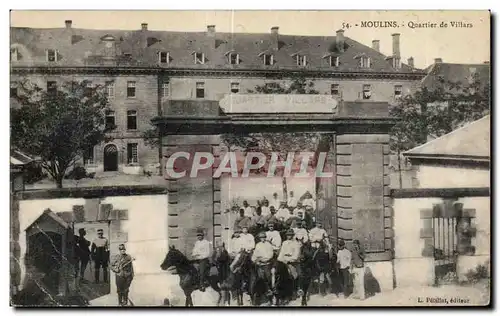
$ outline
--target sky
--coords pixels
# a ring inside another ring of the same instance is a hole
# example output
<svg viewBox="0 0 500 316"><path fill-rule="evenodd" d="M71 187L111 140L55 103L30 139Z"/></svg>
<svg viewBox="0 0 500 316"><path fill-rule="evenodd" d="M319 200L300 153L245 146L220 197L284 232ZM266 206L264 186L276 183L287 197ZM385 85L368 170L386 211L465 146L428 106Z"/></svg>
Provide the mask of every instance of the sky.
<svg viewBox="0 0 500 316"><path fill-rule="evenodd" d="M488 11L282 11L269 10L265 11L11 11L11 26L41 28L64 27L64 20L72 19L74 28L139 30L143 22L148 23L149 30L188 31L204 31L209 24L216 25L217 32L269 33L272 26L279 26L279 33L284 34L325 36L334 35L336 30L344 28L346 36L370 47L373 39L379 39L382 54L390 55L392 51L391 33L400 33L401 56L404 62L410 57L414 57L416 67L423 68L433 63L435 58L442 58L444 62L457 63L482 63L490 60L490 23ZM402 27L394 28L362 28L359 24L363 21L396 21ZM409 21L417 23L435 23L439 26L443 22L448 24L448 28L408 28ZM449 26L453 20L472 24L471 28L454 28Z"/></svg>

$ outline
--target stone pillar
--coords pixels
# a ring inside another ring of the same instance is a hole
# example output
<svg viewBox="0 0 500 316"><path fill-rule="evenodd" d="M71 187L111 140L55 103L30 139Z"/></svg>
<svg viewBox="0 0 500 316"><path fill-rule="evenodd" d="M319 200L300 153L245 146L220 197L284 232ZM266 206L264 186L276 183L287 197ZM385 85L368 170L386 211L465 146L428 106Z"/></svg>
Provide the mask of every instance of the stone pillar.
<svg viewBox="0 0 500 316"><path fill-rule="evenodd" d="M169 179L164 171L167 183L169 199L169 207L168 205L169 218L168 237L169 245L173 245L189 257L196 240L196 228L203 228L207 239L213 243L214 237L220 237L222 228L220 221L220 211L214 214L214 207L220 208L220 180L212 178L212 168L210 170L198 173L199 177L191 178L188 173L185 177L178 179ZM184 151L191 154L191 162L195 152L204 152L213 153L214 147L220 144L218 135L169 135L163 138L163 148L164 158L168 158L174 153L180 151ZM165 160L162 167L165 168ZM218 190L214 190L217 186Z"/></svg>
<svg viewBox="0 0 500 316"><path fill-rule="evenodd" d="M338 231L339 239L343 239L349 247L352 240L358 239L367 252L367 261L378 261L391 260L393 256L392 251L392 238L393 238L391 205L388 170L389 158L389 136L385 134L344 134L336 136L337 150L337 193L338 215Z"/></svg>

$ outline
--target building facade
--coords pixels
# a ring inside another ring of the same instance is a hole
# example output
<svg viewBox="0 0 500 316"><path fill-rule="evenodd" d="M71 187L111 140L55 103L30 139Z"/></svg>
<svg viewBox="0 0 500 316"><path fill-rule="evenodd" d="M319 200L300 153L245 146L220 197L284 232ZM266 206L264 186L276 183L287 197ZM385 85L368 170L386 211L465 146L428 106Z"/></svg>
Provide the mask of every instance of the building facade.
<svg viewBox="0 0 500 316"><path fill-rule="evenodd" d="M229 93L246 93L258 86L277 83L288 85L296 75L301 75L314 82L314 89L321 94L329 94L346 101L362 100L393 103L401 96L409 93L418 86L425 73L413 67L413 58L409 58L407 64L401 62L400 34L392 34L392 56L385 56L379 50L380 40L373 40L371 48L345 36L343 29L329 36L305 36L283 35L279 33L279 27L272 27L269 34L217 33L214 25L208 25L206 31L186 33L149 30L145 22L139 30L91 30L72 28L72 21L66 20L65 27L51 29L11 28L11 93L17 93L17 83L25 78L33 81L43 88L50 88L69 80L87 80L94 84L106 85L111 110L105 119L116 126L112 142L101 144L90 150L83 159L88 172L119 172L137 174L144 172L159 173L161 149L148 146L140 135L151 127L150 122L152 118L163 115L163 109L168 107L171 102L182 100L219 101Z"/></svg>

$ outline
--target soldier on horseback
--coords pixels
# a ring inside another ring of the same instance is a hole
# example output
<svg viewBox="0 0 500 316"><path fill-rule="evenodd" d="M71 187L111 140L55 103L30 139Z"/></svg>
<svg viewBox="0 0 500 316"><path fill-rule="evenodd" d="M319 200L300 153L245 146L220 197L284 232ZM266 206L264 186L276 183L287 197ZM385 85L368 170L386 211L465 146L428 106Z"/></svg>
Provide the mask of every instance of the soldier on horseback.
<svg viewBox="0 0 500 316"><path fill-rule="evenodd" d="M309 233L309 237L311 244L313 248L319 248L321 243L322 243L329 249L330 246L329 243L328 235L325 229L322 228L322 224L318 219L316 222L316 227L312 228Z"/></svg>
<svg viewBox="0 0 500 316"><path fill-rule="evenodd" d="M272 260L274 256L274 249L270 242L266 240L266 233L261 231L258 235L259 241L255 247L251 260L256 265L257 269L258 278L265 281L268 291L268 295L272 295L272 288L273 290L272 281L272 270L271 272L272 264Z"/></svg>
<svg viewBox="0 0 500 316"><path fill-rule="evenodd" d="M204 238L204 233L202 229L198 229L197 234L198 240L196 241L192 252L192 256L196 265L200 275L199 282L200 289L202 292L205 291L206 283L206 279L210 266L209 258L210 256L210 242Z"/></svg>
<svg viewBox="0 0 500 316"><path fill-rule="evenodd" d="M298 263L300 253L300 249L301 245L298 241L294 239L294 234L293 230L289 229L286 233L286 239L283 243L277 259L279 261L287 265L289 271L294 280L297 281L298 277L300 274L300 266Z"/></svg>
<svg viewBox="0 0 500 316"><path fill-rule="evenodd" d="M309 240L309 234L306 228L306 222L304 221L299 221L298 223L298 227L294 229L295 237L297 241L301 242L301 244L304 244L308 242Z"/></svg>
<svg viewBox="0 0 500 316"><path fill-rule="evenodd" d="M277 254L277 253L280 249L282 242L281 236L279 232L280 231L278 231L274 229L276 224L275 221L272 221L268 223L268 229L269 229L266 233L265 232L267 241L269 241L272 246L275 253Z"/></svg>

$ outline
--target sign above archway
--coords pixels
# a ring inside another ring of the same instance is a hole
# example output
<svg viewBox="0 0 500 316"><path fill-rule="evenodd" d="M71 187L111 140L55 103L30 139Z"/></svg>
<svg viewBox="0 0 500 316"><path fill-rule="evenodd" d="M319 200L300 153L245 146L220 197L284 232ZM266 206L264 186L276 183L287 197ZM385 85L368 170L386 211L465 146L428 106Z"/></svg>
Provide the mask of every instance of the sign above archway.
<svg viewBox="0 0 500 316"><path fill-rule="evenodd" d="M250 114L265 113L286 113L290 114L295 113L305 114L310 113L337 114L339 100L330 95L284 94L229 94L220 100L219 104L222 110L226 113L246 113Z"/></svg>

